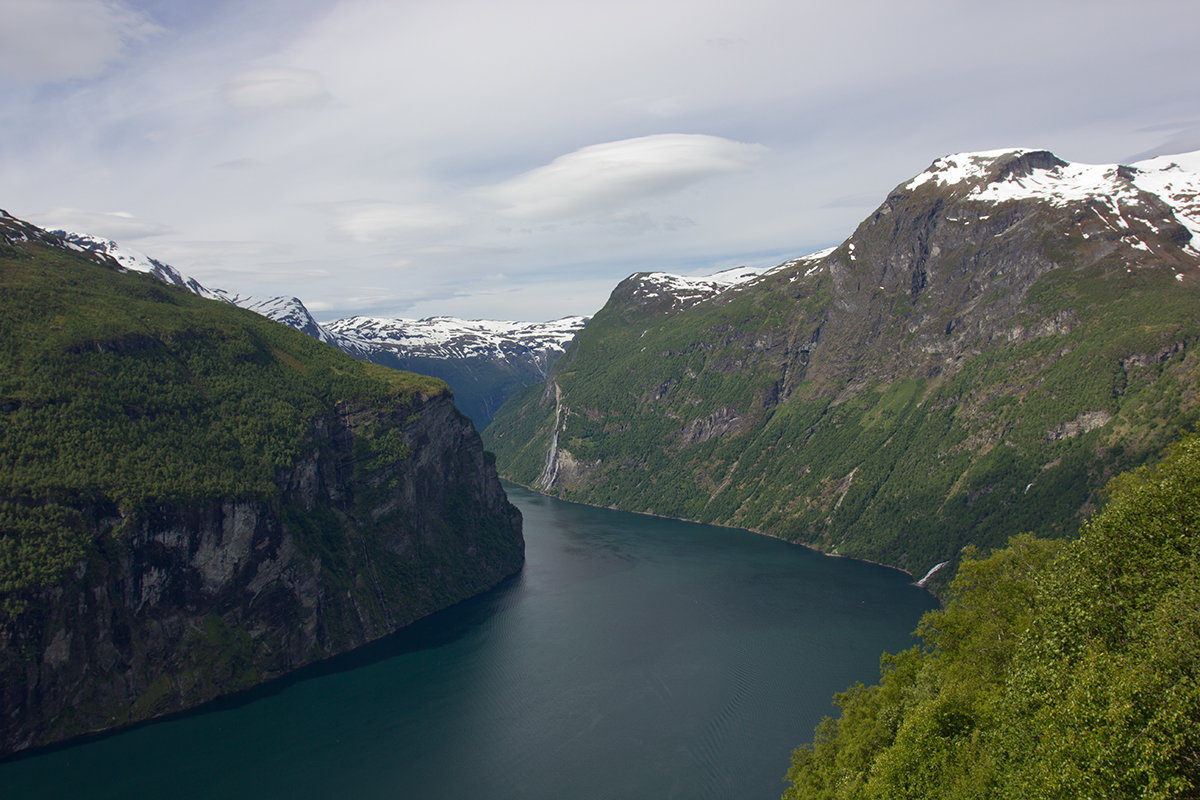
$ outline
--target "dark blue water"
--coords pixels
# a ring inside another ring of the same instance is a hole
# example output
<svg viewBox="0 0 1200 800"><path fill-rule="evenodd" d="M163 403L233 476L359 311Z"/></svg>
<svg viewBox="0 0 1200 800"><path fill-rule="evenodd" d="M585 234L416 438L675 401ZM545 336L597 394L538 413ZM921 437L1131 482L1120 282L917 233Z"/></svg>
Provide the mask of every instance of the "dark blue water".
<svg viewBox="0 0 1200 800"><path fill-rule="evenodd" d="M793 746L808 740L821 717L832 712L831 695L858 680L875 681L881 651L908 648L912 628L934 601L900 573L873 565L830 558L750 533L571 505L508 486L525 519L527 563L523 573L487 595L431 617L382 642L201 711L0 764L0 798L493 798L573 800L600 798L778 798Z"/></svg>

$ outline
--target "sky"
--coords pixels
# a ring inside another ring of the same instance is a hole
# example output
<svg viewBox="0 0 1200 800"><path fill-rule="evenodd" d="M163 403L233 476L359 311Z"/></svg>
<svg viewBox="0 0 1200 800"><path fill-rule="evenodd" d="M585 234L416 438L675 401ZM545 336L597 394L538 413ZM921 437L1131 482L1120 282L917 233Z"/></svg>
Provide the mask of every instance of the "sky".
<svg viewBox="0 0 1200 800"><path fill-rule="evenodd" d="M354 315L418 318L432 316L538 321L595 313L621 278L640 270L702 275L735 266L767 267L841 242L897 187L948 153L1016 147L1047 148L1068 161L1105 165L1200 149L1200 73L1194 58L1200 4L1190 0L1007 0L844 0L592 0L0 0L0 208L35 224L103 236L166 262L210 287L246 294L298 296L322 322Z"/></svg>

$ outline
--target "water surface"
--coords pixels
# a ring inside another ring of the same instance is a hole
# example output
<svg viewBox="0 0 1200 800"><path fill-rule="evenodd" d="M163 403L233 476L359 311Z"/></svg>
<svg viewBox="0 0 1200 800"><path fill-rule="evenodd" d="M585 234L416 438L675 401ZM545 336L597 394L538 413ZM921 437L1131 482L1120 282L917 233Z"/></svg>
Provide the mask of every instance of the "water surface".
<svg viewBox="0 0 1200 800"><path fill-rule="evenodd" d="M507 485L524 516L528 558L523 572L491 593L435 615L381 642L197 712L0 764L0 798L493 798L575 800L598 798L778 798L793 746L809 739L819 718L832 713L831 696L855 681L876 681L880 652L911 646L910 630L934 601L901 573L861 562L830 558L755 534L568 504Z"/></svg>

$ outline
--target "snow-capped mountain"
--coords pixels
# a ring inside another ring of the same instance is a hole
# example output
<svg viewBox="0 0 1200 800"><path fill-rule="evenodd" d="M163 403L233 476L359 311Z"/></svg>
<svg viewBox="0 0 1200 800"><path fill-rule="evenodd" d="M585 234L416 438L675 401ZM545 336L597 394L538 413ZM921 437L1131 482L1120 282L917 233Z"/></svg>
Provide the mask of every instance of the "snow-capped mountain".
<svg viewBox="0 0 1200 800"><path fill-rule="evenodd" d="M642 306L665 310L682 310L736 287L745 286L769 270L743 266L727 269L708 276L688 276L662 272L642 272L631 275L620 283L621 290L626 296L626 301Z"/></svg>
<svg viewBox="0 0 1200 800"><path fill-rule="evenodd" d="M187 290L204 297L225 302L248 309L301 331L325 343L341 347L337 338L315 320L303 303L296 297L267 297L234 293L221 289L212 289L181 273L174 267L138 251L118 244L114 241L86 234L57 230L50 232L61 237L71 248L90 254L109 257L128 270L152 274L164 282Z"/></svg>
<svg viewBox="0 0 1200 800"><path fill-rule="evenodd" d="M357 316L328 323L329 330L338 337L341 347L352 354L386 366L432 375L443 379L455 390L458 407L474 420L479 429L486 427L499 407L516 391L544 379L551 364L559 357L586 322L587 317L569 317L544 323L457 319L448 316L414 320Z"/></svg>
<svg viewBox="0 0 1200 800"><path fill-rule="evenodd" d="M1127 165L1094 165L1065 162L1049 151L1017 149L954 154L941 158L903 187L910 192L926 184L950 188L955 195L972 202L1000 204L1011 201L1038 200L1056 206L1092 201L1097 215L1116 230L1126 232L1130 243L1145 248L1147 243L1139 241L1130 224L1131 218L1146 218L1144 206L1150 196L1159 199L1173 210L1175 219L1192 234L1190 249L1200 254L1200 151L1170 156L1162 156Z"/></svg>
<svg viewBox="0 0 1200 800"><path fill-rule="evenodd" d="M1072 203L1090 203L1096 216L1137 250L1149 251L1153 236L1139 236L1139 230L1147 228L1154 234L1162 233L1152 220L1165 213L1192 235L1186 251L1200 256L1200 151L1153 158L1127 165L1095 165L1067 162L1044 150L1015 148L990 151L959 153L940 158L901 188L908 193L927 185L946 192L947 196L978 204L979 215L951 220L967 224L989 220L984 206L1028 200L1064 207ZM624 282L626 301L667 310L682 310L734 288L744 288L758 278L804 265L809 273L824 268L826 258L838 248L830 248L765 269L738 267L700 278L660 272L635 273ZM857 244L852 236L844 245L850 260L855 260ZM1159 200L1170 210L1147 208Z"/></svg>
<svg viewBox="0 0 1200 800"><path fill-rule="evenodd" d="M676 305L689 305L711 297L732 287L749 281L759 276L764 270L747 267L736 267L707 276L697 277L685 276L662 272L639 273L640 292L649 300L668 296Z"/></svg>
<svg viewBox="0 0 1200 800"><path fill-rule="evenodd" d="M568 317L548 322L530 322L479 320L466 320L444 316L421 319L410 319L356 316L329 323L328 329L340 338L344 346L360 348L365 352L387 350L398 355L439 359L476 358L510 358L517 355L530 355L545 366L564 351L576 333L587 321L587 317Z"/></svg>
<svg viewBox="0 0 1200 800"><path fill-rule="evenodd" d="M86 234L56 229L49 232L60 237L74 250L94 256L107 257L116 261L123 269L152 274L164 282L212 299L224 299L191 278L183 276L179 271L167 264L137 251L119 245L114 241Z"/></svg>
<svg viewBox="0 0 1200 800"><path fill-rule="evenodd" d="M46 236L51 242L91 256L94 260L117 264L124 269L151 274L162 281L207 298L243 307L289 326L356 357L391 367L432 375L447 381L455 392L458 406L482 428L489 422L494 411L514 392L545 377L549 365L560 356L587 317L571 317L549 322L522 322L456 319L444 316L419 320L356 316L320 325L299 298L246 295L208 287L166 263L108 239L74 232L20 229L13 236Z"/></svg>

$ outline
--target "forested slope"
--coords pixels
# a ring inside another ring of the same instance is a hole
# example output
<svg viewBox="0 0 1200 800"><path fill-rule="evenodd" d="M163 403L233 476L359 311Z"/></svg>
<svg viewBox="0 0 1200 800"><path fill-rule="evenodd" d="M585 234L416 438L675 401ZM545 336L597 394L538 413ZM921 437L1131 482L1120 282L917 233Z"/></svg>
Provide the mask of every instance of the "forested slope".
<svg viewBox="0 0 1200 800"><path fill-rule="evenodd" d="M1152 459L1200 416L1200 258L1192 245L1196 172L1156 162L1140 168L1071 166L1043 150L950 156L894 190L839 248L786 263L712 297L685 303L642 273L623 281L554 367L547 384L526 389L507 403L484 435L504 476L569 500L747 528L833 552L902 567L918 577L968 544L994 548L1018 531L1070 536L1111 476ZM1176 188L1151 192L1160 178Z"/></svg>
<svg viewBox="0 0 1200 800"><path fill-rule="evenodd" d="M842 716L822 722L813 743L796 750L785 800L938 798L1030 800L1034 798L1191 798L1200 796L1200 436L1188 435L1162 464L1120 476L1109 485L1106 507L1083 525L1077 541L1049 540L1022 535L989 556L971 552L954 579L945 609L928 613L919 627L923 645L884 659L881 683L869 687L857 685L837 697Z"/></svg>
<svg viewBox="0 0 1200 800"><path fill-rule="evenodd" d="M123 273L111 259L76 252L60 238L0 213L0 754L187 708L376 639L420 617L494 586L524 562L520 514L507 500L476 432L441 381L367 364L257 314L167 286L149 275Z"/></svg>

